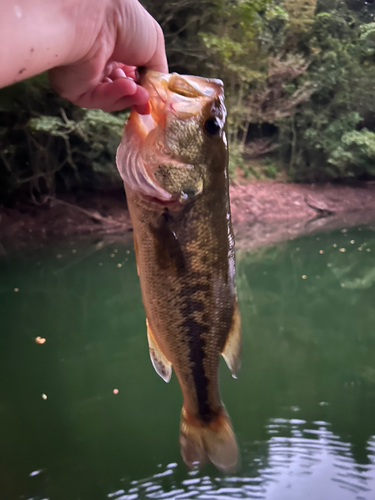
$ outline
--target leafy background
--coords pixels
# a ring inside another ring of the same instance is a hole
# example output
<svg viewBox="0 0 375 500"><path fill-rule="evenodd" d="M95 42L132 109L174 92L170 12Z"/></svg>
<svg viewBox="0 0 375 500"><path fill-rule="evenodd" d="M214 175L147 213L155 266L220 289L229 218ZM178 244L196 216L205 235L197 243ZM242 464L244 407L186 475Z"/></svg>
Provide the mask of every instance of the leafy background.
<svg viewBox="0 0 375 500"><path fill-rule="evenodd" d="M144 5L163 27L171 71L220 78L225 82L228 112L230 155L230 173L232 178L276 178L299 182L366 180L375 179L375 37L375 0L170 0L145 0ZM32 79L0 90L0 202L8 206L23 198L42 204L44 197L67 191L108 189L121 183L115 168L114 157L127 112L108 114L100 111L77 108L56 95L49 87L46 75L40 75Z"/></svg>

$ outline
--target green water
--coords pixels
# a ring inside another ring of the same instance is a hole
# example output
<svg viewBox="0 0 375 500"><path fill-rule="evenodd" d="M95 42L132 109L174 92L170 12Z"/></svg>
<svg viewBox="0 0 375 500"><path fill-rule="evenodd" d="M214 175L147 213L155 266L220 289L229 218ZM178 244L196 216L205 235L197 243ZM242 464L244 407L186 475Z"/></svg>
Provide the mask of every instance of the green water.
<svg viewBox="0 0 375 500"><path fill-rule="evenodd" d="M2 255L0 265L0 500L96 500L170 499L374 500L375 490L375 228L365 227L297 240L238 255L238 292L242 316L244 345L243 364L238 380L233 380L225 366L221 366L222 395L233 422L241 450L242 462L238 472L227 477L210 466L189 473L180 459L178 437L181 396L175 376L168 386L155 374L149 360L145 329L145 321L131 244L117 242L99 250L89 243L67 242L59 246ZM37 336L47 339L43 345L34 342Z"/></svg>

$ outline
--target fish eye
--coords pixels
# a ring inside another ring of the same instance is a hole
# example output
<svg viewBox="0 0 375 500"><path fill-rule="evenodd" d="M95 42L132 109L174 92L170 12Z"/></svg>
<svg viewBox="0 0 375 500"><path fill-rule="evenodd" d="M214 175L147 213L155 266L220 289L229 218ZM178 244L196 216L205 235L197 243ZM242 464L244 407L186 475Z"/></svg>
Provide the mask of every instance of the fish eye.
<svg viewBox="0 0 375 500"><path fill-rule="evenodd" d="M221 130L221 127L218 121L215 117L211 117L206 120L204 124L204 129L207 133L208 135L213 136L217 135Z"/></svg>

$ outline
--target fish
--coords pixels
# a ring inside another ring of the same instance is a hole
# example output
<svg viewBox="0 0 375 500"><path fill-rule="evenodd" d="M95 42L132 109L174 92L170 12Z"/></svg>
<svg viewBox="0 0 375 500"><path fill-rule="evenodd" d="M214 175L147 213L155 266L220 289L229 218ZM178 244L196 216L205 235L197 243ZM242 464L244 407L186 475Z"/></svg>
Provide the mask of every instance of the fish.
<svg viewBox="0 0 375 500"><path fill-rule="evenodd" d="M174 73L166 74L148 70L140 74L139 83L149 91L149 114L143 115L132 109L116 157L117 167L124 182L128 207L132 221L136 262L146 316L147 334L151 361L156 371L165 382L169 382L174 369L182 391L183 405L181 414L179 443L183 460L189 468L211 462L222 471L229 472L238 468L239 450L230 419L220 398L218 372L221 354L235 379L241 363L241 323L235 285L235 252L229 200L228 153L226 134L226 114L223 83L219 80Z"/></svg>

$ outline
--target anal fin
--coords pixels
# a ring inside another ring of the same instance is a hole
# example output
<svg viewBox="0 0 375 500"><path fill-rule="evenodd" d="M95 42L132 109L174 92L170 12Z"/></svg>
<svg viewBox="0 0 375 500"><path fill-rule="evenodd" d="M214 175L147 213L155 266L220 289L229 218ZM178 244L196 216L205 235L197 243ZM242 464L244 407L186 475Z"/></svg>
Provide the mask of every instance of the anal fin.
<svg viewBox="0 0 375 500"><path fill-rule="evenodd" d="M233 378L237 378L237 373L241 366L241 352L242 348L241 325L240 315L237 301L236 299L235 303L230 330L228 334L224 348L222 352L222 355L226 363L232 374Z"/></svg>
<svg viewBox="0 0 375 500"><path fill-rule="evenodd" d="M164 381L168 383L170 381L172 373L172 365L162 352L157 343L150 327L147 318L146 320L148 341L149 345L149 349L151 361L155 370L158 374Z"/></svg>

